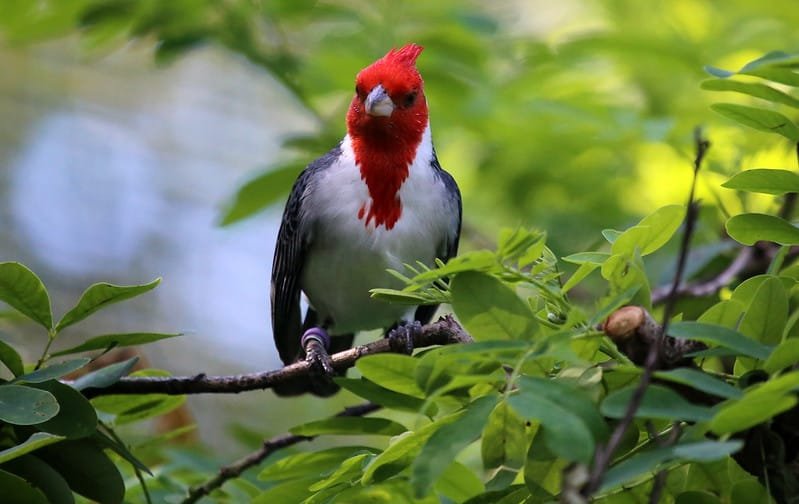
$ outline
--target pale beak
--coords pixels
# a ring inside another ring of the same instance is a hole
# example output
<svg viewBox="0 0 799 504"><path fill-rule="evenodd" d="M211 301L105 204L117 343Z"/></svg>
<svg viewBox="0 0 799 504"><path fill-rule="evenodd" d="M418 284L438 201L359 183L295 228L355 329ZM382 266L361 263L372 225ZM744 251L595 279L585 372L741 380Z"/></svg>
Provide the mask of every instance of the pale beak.
<svg viewBox="0 0 799 504"><path fill-rule="evenodd" d="M387 117L391 115L394 109L394 104L390 97L386 92L382 85L378 85L370 91L365 100L365 110L367 114L377 117Z"/></svg>

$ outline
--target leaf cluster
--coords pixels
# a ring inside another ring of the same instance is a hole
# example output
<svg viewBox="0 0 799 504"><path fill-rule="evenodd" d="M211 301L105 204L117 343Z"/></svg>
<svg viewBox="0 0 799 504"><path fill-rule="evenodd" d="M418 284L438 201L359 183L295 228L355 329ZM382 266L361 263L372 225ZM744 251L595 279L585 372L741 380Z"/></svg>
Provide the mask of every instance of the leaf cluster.
<svg viewBox="0 0 799 504"><path fill-rule="evenodd" d="M0 480L7 502L45 503L50 502L67 503L75 501L75 494L99 502L122 502L125 495L124 479L113 458L128 462L138 474L149 470L113 431L115 426L155 416L178 406L183 399L152 396L98 398L90 402L80 391L88 387L104 388L130 372L139 357L86 372L93 359L88 357L75 357L54 363L53 358L100 350L99 356L114 348L147 343L179 335L155 333L120 333L88 337L79 345L58 350L50 350L63 330L80 322L106 306L140 295L155 288L161 279L140 285L126 286L98 283L87 288L75 305L57 321L53 317L49 294L40 279L23 264L3 261L0 265L0 299L24 318L40 326L46 335L43 351L35 365L25 366L19 353L10 342L0 339L0 360L10 374L10 379L0 379ZM67 381L64 377L80 371L85 372L77 380Z"/></svg>

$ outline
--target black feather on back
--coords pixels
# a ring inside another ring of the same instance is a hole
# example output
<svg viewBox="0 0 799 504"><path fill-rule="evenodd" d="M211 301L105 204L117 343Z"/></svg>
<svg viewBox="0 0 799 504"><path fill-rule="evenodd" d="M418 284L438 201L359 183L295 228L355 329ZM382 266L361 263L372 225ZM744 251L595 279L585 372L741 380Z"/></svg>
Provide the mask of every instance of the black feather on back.
<svg viewBox="0 0 799 504"><path fill-rule="evenodd" d="M286 364L291 364L301 356L300 339L302 335L302 325L300 309L300 282L305 256L310 240L309 231L311 227L307 222L302 222L304 196L310 180L314 174L324 170L334 163L341 156L341 149L339 144L323 156L310 163L297 178L288 199L277 238L271 278L272 288L271 296L273 337L281 359Z"/></svg>

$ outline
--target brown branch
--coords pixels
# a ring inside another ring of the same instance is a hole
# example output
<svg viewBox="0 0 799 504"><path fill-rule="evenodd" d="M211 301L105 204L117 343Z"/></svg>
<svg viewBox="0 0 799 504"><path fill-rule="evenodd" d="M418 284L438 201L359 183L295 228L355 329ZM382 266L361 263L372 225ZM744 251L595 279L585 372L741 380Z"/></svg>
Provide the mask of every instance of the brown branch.
<svg viewBox="0 0 799 504"><path fill-rule="evenodd" d="M135 377L123 378L106 388L89 388L82 391L89 398L101 395L124 394L148 394L152 393L174 395L209 393L238 393L246 391L264 389L309 375L310 364L304 360L276 370L255 373L225 376L208 376L203 373L193 376L163 377ZM414 335L414 348L469 342L471 338L453 318L448 315L433 323L425 325L419 333ZM373 342L331 355L334 369L341 371L352 367L358 359L364 356L392 351L388 339L384 338Z"/></svg>
<svg viewBox="0 0 799 504"><path fill-rule="evenodd" d="M750 247L744 247L739 250L738 254L732 262L720 273L716 277L706 280L683 285L679 286L676 292L677 296L703 297L713 294L731 283L744 271L750 268L755 258L754 248ZM663 304L668 297L671 287L670 285L665 285L657 288L652 291L651 299L653 305Z"/></svg>
<svg viewBox="0 0 799 504"><path fill-rule="evenodd" d="M660 347L657 361L654 364L654 370L666 370L693 365L692 359L685 355L707 348L703 343L692 340L674 338L667 335L661 339L663 329L644 308L637 306L625 306L610 315L601 328L604 332L633 363L640 366L645 364L649 350L660 341Z"/></svg>
<svg viewBox="0 0 799 504"><path fill-rule="evenodd" d="M259 464L267 457L276 451L296 444L305 441L313 440L316 436L307 436L287 434L283 434L264 441L260 449L226 466L220 468L217 475L203 484L190 488L187 496L181 504L193 504L217 489L222 487L228 480L237 478L245 471ZM363 416L380 409L379 405L369 402L363 404L346 408L334 416L338 417L354 417Z"/></svg>

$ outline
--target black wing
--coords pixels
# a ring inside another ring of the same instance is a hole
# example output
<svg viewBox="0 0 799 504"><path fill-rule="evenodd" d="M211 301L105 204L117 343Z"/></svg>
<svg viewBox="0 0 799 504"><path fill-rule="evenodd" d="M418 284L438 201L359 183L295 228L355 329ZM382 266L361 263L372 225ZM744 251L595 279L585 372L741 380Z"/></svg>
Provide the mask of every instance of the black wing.
<svg viewBox="0 0 799 504"><path fill-rule="evenodd" d="M434 150L432 165L438 176L447 189L447 192L452 199L448 202L450 211L453 217L453 225L449 228L453 230L453 234L448 235L445 242L442 247L442 252L439 258L445 262L457 255L462 221L462 201L460 191L453 177L441 167L436 156ZM438 308L438 305L423 305L418 307L414 315L414 319L424 324L429 322Z"/></svg>
<svg viewBox="0 0 799 504"><path fill-rule="evenodd" d="M276 243L271 279L272 287L271 297L273 337L281 359L286 365L295 362L300 355L300 342L302 330L300 307L300 281L305 260L305 255L311 238L310 234L311 226L304 214L303 206L310 179L331 165L342 153L339 145L326 154L313 162L300 174L295 182L285 208Z"/></svg>

